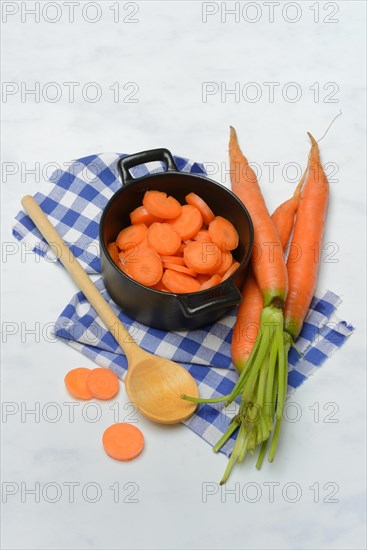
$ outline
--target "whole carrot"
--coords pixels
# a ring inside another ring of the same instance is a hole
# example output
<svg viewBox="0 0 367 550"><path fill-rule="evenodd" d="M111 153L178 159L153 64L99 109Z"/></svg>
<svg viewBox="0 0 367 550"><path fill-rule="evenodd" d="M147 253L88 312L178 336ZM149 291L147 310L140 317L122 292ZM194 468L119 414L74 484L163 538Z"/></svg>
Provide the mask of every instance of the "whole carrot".
<svg viewBox="0 0 367 550"><path fill-rule="evenodd" d="M289 290L286 302L285 313L285 330L291 335L293 339L297 337L302 327L303 322L307 313L315 290L320 261L320 256L329 197L329 183L320 162L320 156L318 144L310 133L308 133L312 144L309 163L309 171L307 179L301 193L292 242L299 252L294 262L289 259L287 267L289 278Z"/></svg>
<svg viewBox="0 0 367 550"><path fill-rule="evenodd" d="M233 330L231 348L232 361L239 373L243 371L259 332L261 311L263 306L263 300L262 295L255 278L251 271L247 277L242 290L242 294L243 298L238 310L236 322ZM279 205L273 213L271 217L275 225L283 250L287 245L294 226L294 220L298 205L300 193L304 181L305 173L304 173L294 192L293 196Z"/></svg>
<svg viewBox="0 0 367 550"><path fill-rule="evenodd" d="M283 254L283 249L275 225L271 219L264 201L255 173L250 166L247 159L240 149L235 129L230 127L229 155L230 159L231 185L232 190L242 201L246 206L252 219L254 227L254 252L252 256L252 268L258 284L263 295L265 307L272 305L283 308L287 293L287 272Z"/></svg>

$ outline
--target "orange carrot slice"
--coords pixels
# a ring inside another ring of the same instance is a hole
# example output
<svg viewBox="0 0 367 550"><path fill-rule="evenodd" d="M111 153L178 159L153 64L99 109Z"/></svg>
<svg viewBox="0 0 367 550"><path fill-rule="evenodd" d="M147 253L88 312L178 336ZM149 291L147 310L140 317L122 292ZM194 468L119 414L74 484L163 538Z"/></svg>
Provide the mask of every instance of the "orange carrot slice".
<svg viewBox="0 0 367 550"><path fill-rule="evenodd" d="M237 231L231 222L221 216L217 216L209 225L209 233L213 241L220 247L226 251L234 250L238 245L239 241L239 237Z"/></svg>
<svg viewBox="0 0 367 550"><path fill-rule="evenodd" d="M175 229L179 234L182 240L190 239L196 235L200 229L203 221L202 216L199 210L193 206L189 205L182 206L180 215L169 223L173 229Z"/></svg>
<svg viewBox="0 0 367 550"><path fill-rule="evenodd" d="M197 274L196 279L199 281L200 285L201 285L207 281L211 278L211 276L206 274Z"/></svg>
<svg viewBox="0 0 367 550"><path fill-rule="evenodd" d="M176 264L176 263L163 262L163 268L166 269L171 269L180 272L185 273L191 276L196 277L196 272L190 269L185 266Z"/></svg>
<svg viewBox="0 0 367 550"><path fill-rule="evenodd" d="M144 445L144 437L141 431L134 425L126 423L118 423L112 425L103 432L102 442L105 452L112 458L121 461L129 461L135 458L142 452Z"/></svg>
<svg viewBox="0 0 367 550"><path fill-rule="evenodd" d="M82 400L87 400L92 399L94 395L88 388L86 382L87 378L90 374L91 370L87 368L77 368L68 372L64 379L65 385L68 391L74 398Z"/></svg>
<svg viewBox="0 0 367 550"><path fill-rule="evenodd" d="M162 262L168 262L172 264L175 264L185 266L184 261L182 256L176 256L170 255L172 256L167 256L161 255Z"/></svg>
<svg viewBox="0 0 367 550"><path fill-rule="evenodd" d="M160 254L169 256L175 254L180 246L181 242L180 235L172 228L170 224L166 223L162 223L156 222L151 225L148 230L147 237L147 241L149 245L153 248Z"/></svg>
<svg viewBox="0 0 367 550"><path fill-rule="evenodd" d="M200 290L200 283L196 279L189 275L185 273L181 273L175 270L169 269L165 269L162 279L162 282L167 289L172 292L177 293L188 293L195 292Z"/></svg>
<svg viewBox="0 0 367 550"><path fill-rule="evenodd" d="M126 250L129 248L136 246L144 240L147 234L148 230L147 226L141 223L139 224L132 225L120 231L116 239L116 243L120 250Z"/></svg>
<svg viewBox="0 0 367 550"><path fill-rule="evenodd" d="M181 244L176 254L179 255L183 255L184 250L186 246L186 244L185 243L181 243Z"/></svg>
<svg viewBox="0 0 367 550"><path fill-rule="evenodd" d="M215 216L213 212L210 208L201 197L192 192L185 197L186 202L190 205L194 206L199 210L206 225L208 225L214 220Z"/></svg>
<svg viewBox="0 0 367 550"><path fill-rule="evenodd" d="M173 197L168 195L164 192L153 190L151 190L146 192L143 198L143 205L149 213L160 218L167 219L171 219L175 218L179 216L181 212L181 204Z"/></svg>
<svg viewBox="0 0 367 550"><path fill-rule="evenodd" d="M200 242L212 242L212 239L207 229L202 229L198 231L198 233L192 239Z"/></svg>
<svg viewBox="0 0 367 550"><path fill-rule="evenodd" d="M125 267L127 274L136 281L146 286L152 286L158 283L162 277L163 273L163 268L161 259L158 253L154 250L148 247L145 247L140 250L131 260L130 262L126 262Z"/></svg>
<svg viewBox="0 0 367 550"><path fill-rule="evenodd" d="M211 288L217 285L222 281L221 277L217 274L214 274L212 277L201 285L201 290L206 290Z"/></svg>
<svg viewBox="0 0 367 550"><path fill-rule="evenodd" d="M130 214L130 219L132 224L138 224L142 223L149 227L152 223L157 222L163 221L163 219L155 216L148 212L144 206L140 206L133 210Z"/></svg>
<svg viewBox="0 0 367 550"><path fill-rule="evenodd" d="M216 273L222 277L228 270L231 266L233 262L233 257L231 252L223 252L221 256L221 263Z"/></svg>
<svg viewBox="0 0 367 550"><path fill-rule="evenodd" d="M204 242L194 241L187 245L184 251L184 260L186 265L191 269L197 273L208 274L214 274L221 264L221 252L217 244Z"/></svg>
<svg viewBox="0 0 367 550"><path fill-rule="evenodd" d="M119 267L120 267L119 254L119 249L116 243L117 242L112 242L107 245L107 250L113 262Z"/></svg>
<svg viewBox="0 0 367 550"><path fill-rule="evenodd" d="M229 277L235 273L240 265L239 263L235 261L222 278L222 282L229 278Z"/></svg>
<svg viewBox="0 0 367 550"><path fill-rule="evenodd" d="M86 380L86 384L88 389L96 399L107 400L113 398L118 392L120 387L119 380L116 374L106 368L96 368L88 372L89 374Z"/></svg>

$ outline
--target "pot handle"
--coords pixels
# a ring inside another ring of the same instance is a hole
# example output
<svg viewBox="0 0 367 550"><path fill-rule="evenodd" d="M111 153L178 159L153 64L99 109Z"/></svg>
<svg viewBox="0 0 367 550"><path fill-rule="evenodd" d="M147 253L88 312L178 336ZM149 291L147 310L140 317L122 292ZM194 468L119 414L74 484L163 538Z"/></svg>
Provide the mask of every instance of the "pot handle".
<svg viewBox="0 0 367 550"><path fill-rule="evenodd" d="M177 297L180 306L185 316L191 318L203 313L208 313L223 307L229 307L239 304L242 298L242 295L240 291L232 280L228 280L227 284L223 288L221 293L218 297L218 292L219 288L214 287L209 290L203 295L193 294L188 296L184 295L178 295Z"/></svg>
<svg viewBox="0 0 367 550"><path fill-rule="evenodd" d="M161 161L165 163L167 172L177 172L179 171L171 153L168 149L162 148L135 153L127 156L119 160L117 164L117 167L120 174L123 185L134 180L129 171L133 167L150 162Z"/></svg>

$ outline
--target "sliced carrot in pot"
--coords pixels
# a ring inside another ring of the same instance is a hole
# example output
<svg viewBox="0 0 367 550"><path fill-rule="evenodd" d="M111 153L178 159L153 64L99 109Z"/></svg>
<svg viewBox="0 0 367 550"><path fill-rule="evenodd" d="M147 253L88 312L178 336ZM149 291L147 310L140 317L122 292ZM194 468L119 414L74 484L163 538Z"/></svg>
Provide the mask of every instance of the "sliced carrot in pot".
<svg viewBox="0 0 367 550"><path fill-rule="evenodd" d="M199 210L206 225L209 225L211 221L213 221L215 217L214 213L201 197L192 192L185 197L186 202L190 205L195 207Z"/></svg>
<svg viewBox="0 0 367 550"><path fill-rule="evenodd" d="M221 257L221 263L216 273L222 277L228 270L231 266L233 262L233 257L231 252L222 252Z"/></svg>
<svg viewBox="0 0 367 550"><path fill-rule="evenodd" d="M148 230L147 226L141 223L140 224L132 225L120 231L116 239L116 243L120 250L126 250L135 246L142 242L145 238L147 234Z"/></svg>
<svg viewBox="0 0 367 550"><path fill-rule="evenodd" d="M239 241L239 237L237 231L231 222L221 216L217 216L210 224L208 230L213 242L215 242L222 250L226 251L230 251L235 249L238 245Z"/></svg>
<svg viewBox="0 0 367 550"><path fill-rule="evenodd" d="M180 247L181 241L180 235L172 228L170 224L166 223L160 223L156 222L151 225L148 230L147 237L148 244L157 251L160 255L174 255Z"/></svg>
<svg viewBox="0 0 367 550"><path fill-rule="evenodd" d="M161 255L162 262L167 262L175 264L184 266L185 265L184 260L182 256L175 256L173 255L169 256Z"/></svg>
<svg viewBox="0 0 367 550"><path fill-rule="evenodd" d="M185 265L197 273L208 274L214 274L219 267L221 262L221 252L218 246L214 243L203 243L198 241L194 241L187 245L184 251L184 255Z"/></svg>
<svg viewBox="0 0 367 550"><path fill-rule="evenodd" d="M149 213L160 218L167 219L171 219L175 218L179 216L181 212L181 204L173 197L168 195L164 192L154 190L150 190L145 193L143 200L143 205Z"/></svg>
<svg viewBox="0 0 367 550"><path fill-rule="evenodd" d="M163 262L163 268L166 269L171 269L180 272L185 273L194 277L196 277L196 272L190 269L185 266L180 265L172 263L167 262Z"/></svg>
<svg viewBox="0 0 367 550"><path fill-rule="evenodd" d="M239 263L235 261L229 269L222 278L222 282L226 280L228 278L236 272L240 265Z"/></svg>
<svg viewBox="0 0 367 550"><path fill-rule="evenodd" d="M190 239L196 235L202 226L202 216L199 210L193 206L189 205L182 206L180 215L176 218L168 222L179 234L182 240Z"/></svg>
<svg viewBox="0 0 367 550"><path fill-rule="evenodd" d="M200 290L200 283L196 279L189 275L185 273L181 273L175 270L169 269L165 269L162 279L162 282L167 289L171 292L178 293L191 293Z"/></svg>
<svg viewBox="0 0 367 550"><path fill-rule="evenodd" d="M206 290L211 288L219 284L222 280L220 276L216 274L215 273L212 277L201 285L201 290Z"/></svg>
<svg viewBox="0 0 367 550"><path fill-rule="evenodd" d="M147 247L136 254L134 261L128 262L125 264L126 268L126 273L132 278L139 283L149 287L157 284L161 280L163 273L163 268L161 259L158 253L154 250Z"/></svg>
<svg viewBox="0 0 367 550"><path fill-rule="evenodd" d="M132 224L137 224L142 223L148 226L149 227L152 223L156 222L160 222L164 220L155 216L149 213L144 206L140 206L133 210L130 214L130 219Z"/></svg>

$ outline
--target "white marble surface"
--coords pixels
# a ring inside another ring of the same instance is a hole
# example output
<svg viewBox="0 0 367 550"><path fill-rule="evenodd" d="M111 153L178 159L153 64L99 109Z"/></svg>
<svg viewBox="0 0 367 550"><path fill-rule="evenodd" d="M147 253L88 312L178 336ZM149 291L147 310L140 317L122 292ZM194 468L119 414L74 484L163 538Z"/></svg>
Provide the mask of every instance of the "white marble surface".
<svg viewBox="0 0 367 550"><path fill-rule="evenodd" d="M81 18L82 1L75 8L75 23L68 22L67 6L61 1L58 15L51 5L36 24L23 10L35 2L1 2L4 10L20 9L2 25L3 80L24 87L38 81L45 94L54 92L44 84L57 81L63 95L55 104L16 93L3 103L2 239L13 244L10 227L22 194L37 192L43 179L23 171L38 162L41 167L100 151L135 151L164 145L176 153L226 168L228 124L235 124L247 155L263 168L262 185L270 210L289 195L294 184L283 180L281 169L289 162L304 165L308 149L307 129L320 137L339 108L344 112L321 145L323 160L339 166L332 188L325 242L337 244L336 263L323 262L319 283L343 296L340 316L358 327L349 342L295 396L303 415L298 423L286 423L276 463L257 472L252 461L236 469L226 489L243 490L238 503L234 494L221 494L217 485L208 486L214 494L203 499L203 482L217 483L227 460L212 454L210 447L183 426L163 428L138 419L146 438L146 449L139 459L127 464L110 461L101 450L101 433L115 419L109 403L101 405L102 418L94 424L82 417L94 410L75 409L75 422L68 421L68 398L63 385L64 374L74 366L94 366L62 343L49 341L47 325L55 320L75 289L62 270L17 250L2 259L2 327L17 333L3 335L2 358L2 399L11 415L3 416L2 429L2 541L3 549L155 549L182 548L364 549L364 418L365 406L364 217L365 207L363 38L364 2L318 2L321 22L315 23L314 2L296 2L302 13L297 23L283 21L280 7L275 7L275 21L270 23L266 4L255 2L262 15L258 23L235 22L233 16L221 23L219 12L202 22L202 2L138 2L137 23L113 23L112 2L100 2L101 20L92 25ZM264 95L257 103L214 95L202 102L202 82L224 82L228 89L256 81ZM136 82L138 103L114 102L110 85ZM102 99L94 104L82 99L80 88L93 80L102 88ZM290 82L298 82L303 98L294 103L285 100L279 91ZM337 404L336 423L324 423L329 402ZM323 101L335 88L322 89L329 81L338 85L335 104ZM66 82L79 82L73 102L68 101ZM138 484L137 503L123 502L133 489L127 482ZM279 82L273 103L269 101L267 82ZM275 181L270 183L265 163L276 162ZM56 423L49 422L56 410L46 404L56 402L63 417ZM39 403L40 418L20 414ZM25 492L39 482L40 502ZM320 101L316 103L309 87L319 82ZM115 503L111 485L120 483L121 497ZM337 23L322 22L338 6ZM68 485L76 481L74 502L69 502ZM92 504L95 493L89 483L101 489L101 500ZM322 501L338 486L335 503ZM122 18L134 9L121 1ZM276 483L273 503L269 495L269 482ZM320 421L315 419L313 403L319 403ZM119 400L121 408L128 402L122 388ZM61 14L61 20L53 24L45 21ZM222 182L226 178L217 171L212 177ZM39 335L24 334L35 325ZM222 9L222 3L211 3L211 9ZM85 15L95 18L93 5ZM291 7L284 16L295 19ZM299 500L291 504L297 487ZM57 487L60 499L52 504ZM314 494L319 486L319 503ZM130 412L123 410L120 421Z"/></svg>

